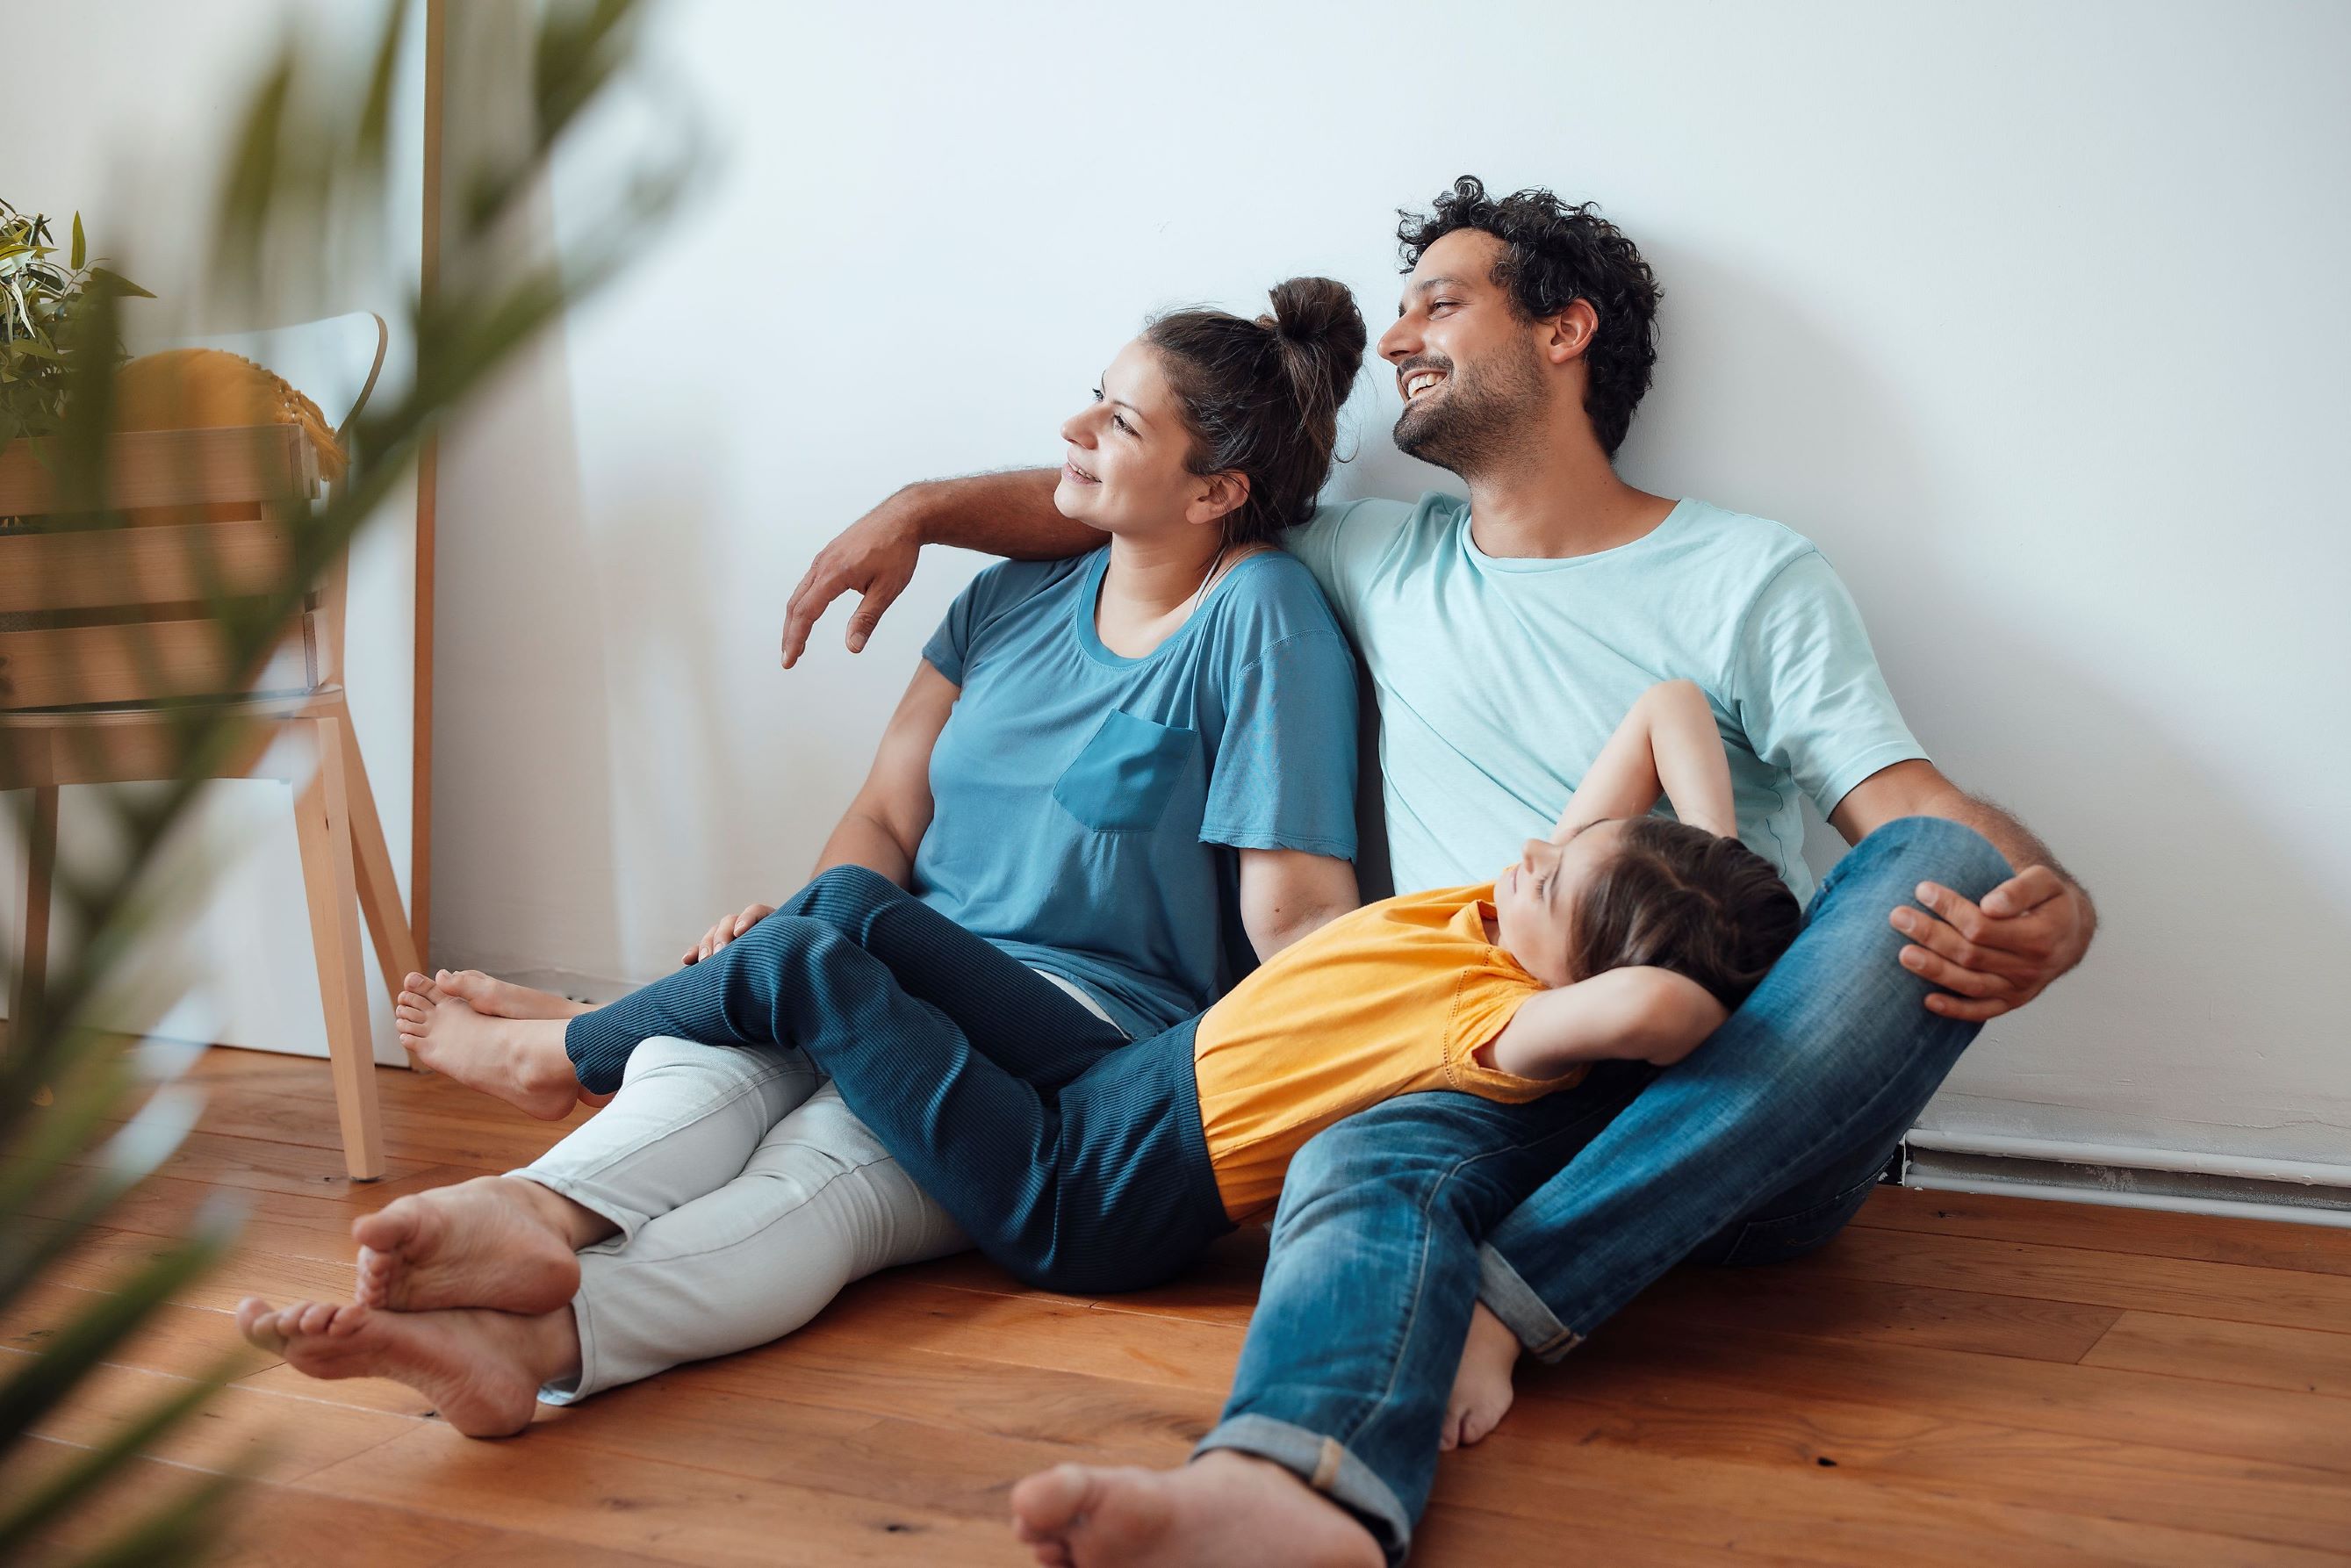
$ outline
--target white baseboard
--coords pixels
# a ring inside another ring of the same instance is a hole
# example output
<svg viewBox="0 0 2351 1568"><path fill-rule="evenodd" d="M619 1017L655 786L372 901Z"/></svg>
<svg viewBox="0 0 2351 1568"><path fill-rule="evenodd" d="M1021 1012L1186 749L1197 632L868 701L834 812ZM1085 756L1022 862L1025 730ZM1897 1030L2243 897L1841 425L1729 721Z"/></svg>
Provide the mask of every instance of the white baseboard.
<svg viewBox="0 0 2351 1568"><path fill-rule="evenodd" d="M1904 1141L1899 1178L1903 1185L1927 1189L2023 1197L2114 1207L2168 1210L2351 1228L2351 1166L1940 1132L1920 1129Z"/></svg>

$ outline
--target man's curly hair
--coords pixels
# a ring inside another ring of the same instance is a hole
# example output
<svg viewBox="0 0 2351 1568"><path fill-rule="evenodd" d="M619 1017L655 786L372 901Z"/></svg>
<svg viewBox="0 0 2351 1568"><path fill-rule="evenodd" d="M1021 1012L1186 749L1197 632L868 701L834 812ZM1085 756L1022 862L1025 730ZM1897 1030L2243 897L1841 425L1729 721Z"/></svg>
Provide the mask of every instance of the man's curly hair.
<svg viewBox="0 0 2351 1568"><path fill-rule="evenodd" d="M1568 205L1548 190L1529 188L1495 200L1476 177L1463 176L1423 214L1403 209L1397 234L1407 273L1434 241L1458 229L1474 229L1495 236L1505 247L1492 278L1510 294L1516 315L1528 321L1555 314L1579 298L1589 300L1597 317L1597 331L1584 357L1588 378L1584 406L1601 446L1613 457L1629 430L1633 413L1650 384L1656 356L1656 314L1662 292L1634 243L1588 203Z"/></svg>

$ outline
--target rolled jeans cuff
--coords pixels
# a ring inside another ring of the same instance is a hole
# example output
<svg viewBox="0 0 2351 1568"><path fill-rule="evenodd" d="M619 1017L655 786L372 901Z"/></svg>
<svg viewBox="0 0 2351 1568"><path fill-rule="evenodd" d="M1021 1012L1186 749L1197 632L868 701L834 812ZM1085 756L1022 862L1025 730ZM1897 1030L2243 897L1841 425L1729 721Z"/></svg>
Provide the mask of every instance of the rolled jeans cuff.
<svg viewBox="0 0 2351 1568"><path fill-rule="evenodd" d="M1412 1521L1395 1492L1365 1464L1336 1439L1263 1415L1243 1415L1224 1420L1196 1444L1193 1458L1216 1449L1229 1449L1270 1461L1291 1472L1312 1490L1348 1510L1373 1532L1392 1568L1400 1568L1409 1550Z"/></svg>
<svg viewBox="0 0 2351 1568"><path fill-rule="evenodd" d="M1582 1343L1583 1337L1564 1324L1492 1246L1480 1247L1479 1299L1515 1334L1528 1352L1545 1363L1557 1361Z"/></svg>

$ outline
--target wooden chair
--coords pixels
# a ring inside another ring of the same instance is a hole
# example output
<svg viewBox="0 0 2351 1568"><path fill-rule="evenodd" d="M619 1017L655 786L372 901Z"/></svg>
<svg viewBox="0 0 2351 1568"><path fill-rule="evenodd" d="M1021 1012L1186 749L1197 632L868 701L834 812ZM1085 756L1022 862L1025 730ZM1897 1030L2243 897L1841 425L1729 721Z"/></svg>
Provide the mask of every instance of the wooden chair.
<svg viewBox="0 0 2351 1568"><path fill-rule="evenodd" d="M248 739L210 770L213 777L277 777L295 787L295 818L347 1168L355 1180L377 1180L384 1172L358 913L391 990L419 963L365 768L355 741L342 679L346 563L335 562L259 681L237 692L211 622L201 617L207 589L231 595L283 580L303 511L319 491L317 455L298 426L277 424L118 434L110 453L110 504L133 513L134 526L111 529L0 529L0 789L33 791L17 985L10 1017L23 1019L43 985L61 786L168 779L176 753L159 701L199 699L253 719ZM0 518L55 516L62 507L49 471L26 441L0 449ZM374 321L374 361L341 429L356 418L382 363L386 334L381 319ZM260 770L290 754L313 765Z"/></svg>

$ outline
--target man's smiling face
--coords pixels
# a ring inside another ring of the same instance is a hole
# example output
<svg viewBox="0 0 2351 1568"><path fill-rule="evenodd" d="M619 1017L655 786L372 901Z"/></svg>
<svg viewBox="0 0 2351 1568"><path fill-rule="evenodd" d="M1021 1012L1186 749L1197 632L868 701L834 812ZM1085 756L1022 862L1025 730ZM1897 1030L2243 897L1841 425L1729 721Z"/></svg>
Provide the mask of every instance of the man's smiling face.
<svg viewBox="0 0 2351 1568"><path fill-rule="evenodd" d="M1395 367L1404 405L1393 435L1400 450L1471 479L1539 435L1541 416L1552 392L1535 343L1533 324L1520 318L1506 287L1494 279L1504 244L1482 230L1462 229L1442 235L1425 250L1406 281L1396 322L1381 338L1378 352Z"/></svg>

